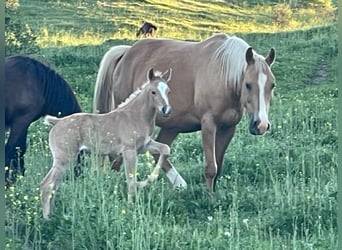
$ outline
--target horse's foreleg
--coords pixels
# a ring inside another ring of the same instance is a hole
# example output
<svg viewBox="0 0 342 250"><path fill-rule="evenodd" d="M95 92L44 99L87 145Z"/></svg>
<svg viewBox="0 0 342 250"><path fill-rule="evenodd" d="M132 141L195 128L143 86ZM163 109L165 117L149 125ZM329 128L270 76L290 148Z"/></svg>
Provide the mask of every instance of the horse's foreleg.
<svg viewBox="0 0 342 250"><path fill-rule="evenodd" d="M6 185L10 185L11 182L15 181L17 174L19 173L23 175L25 170L24 163L24 155L26 151L26 147L27 131L29 124L20 122L17 122L11 129L10 134L5 147L5 164L8 168L5 172ZM10 168L14 172L10 173Z"/></svg>
<svg viewBox="0 0 342 250"><path fill-rule="evenodd" d="M125 170L126 177L128 188L128 202L133 202L133 198L135 197L137 190L137 174L136 170L137 156L137 151L133 149L124 150L122 154L125 168Z"/></svg>
<svg viewBox="0 0 342 250"><path fill-rule="evenodd" d="M166 159L162 162L161 166L162 168L165 172L168 179L174 187L178 188L182 187L183 188L187 188L187 184L183 178L178 172L174 166L172 165L168 159ZM173 140L177 137L178 134L179 133L162 128L161 129L156 139L159 142L170 146ZM153 154L155 160L158 161L159 159L159 153L154 153L150 152Z"/></svg>
<svg viewBox="0 0 342 250"><path fill-rule="evenodd" d="M204 115L201 122L202 132L202 141L205 157L206 164L205 167L205 181L206 185L211 193L213 192L214 188L214 181L217 175L217 164L215 152L215 144L216 130L217 126L212 115Z"/></svg>
<svg viewBox="0 0 342 250"><path fill-rule="evenodd" d="M53 165L52 167L46 176L45 176L40 185L41 196L41 200L43 211L43 218L48 220L49 216L49 215L52 210L54 206L55 193L62 179L66 172L67 168L67 164L66 160L64 160L54 159Z"/></svg>
<svg viewBox="0 0 342 250"><path fill-rule="evenodd" d="M215 148L217 167L217 175L219 174L220 174L222 170L222 166L225 152L230 142L234 135L235 131L235 126L233 127L226 128L226 127L218 129L216 135ZM214 189L216 184L217 178L217 176L216 176L214 183Z"/></svg>

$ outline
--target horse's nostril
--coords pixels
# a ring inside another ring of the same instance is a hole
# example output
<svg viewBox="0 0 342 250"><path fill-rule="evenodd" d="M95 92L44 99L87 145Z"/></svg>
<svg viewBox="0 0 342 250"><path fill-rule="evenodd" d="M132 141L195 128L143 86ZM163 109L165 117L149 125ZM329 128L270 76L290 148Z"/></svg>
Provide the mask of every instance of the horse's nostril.
<svg viewBox="0 0 342 250"><path fill-rule="evenodd" d="M253 123L253 127L257 128L259 123L258 119L257 121L254 121Z"/></svg>
<svg viewBox="0 0 342 250"><path fill-rule="evenodd" d="M166 106L162 107L162 113L165 115L169 115L171 111L171 108L169 106Z"/></svg>

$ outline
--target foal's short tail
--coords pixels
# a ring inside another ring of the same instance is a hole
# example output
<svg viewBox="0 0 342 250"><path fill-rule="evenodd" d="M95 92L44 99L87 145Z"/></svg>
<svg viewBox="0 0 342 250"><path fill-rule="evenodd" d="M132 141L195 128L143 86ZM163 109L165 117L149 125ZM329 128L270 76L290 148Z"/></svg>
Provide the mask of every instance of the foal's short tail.
<svg viewBox="0 0 342 250"><path fill-rule="evenodd" d="M53 116L47 115L44 118L44 124L51 126L53 126L59 122L60 120L61 119Z"/></svg>
<svg viewBox="0 0 342 250"><path fill-rule="evenodd" d="M110 48L110 50L106 52L101 61L98 73L95 87L94 91L93 106L93 113L107 113L115 108L115 103L114 96L112 88L113 82L113 74L116 67L120 60L124 54L131 46L125 45L115 46Z"/></svg>

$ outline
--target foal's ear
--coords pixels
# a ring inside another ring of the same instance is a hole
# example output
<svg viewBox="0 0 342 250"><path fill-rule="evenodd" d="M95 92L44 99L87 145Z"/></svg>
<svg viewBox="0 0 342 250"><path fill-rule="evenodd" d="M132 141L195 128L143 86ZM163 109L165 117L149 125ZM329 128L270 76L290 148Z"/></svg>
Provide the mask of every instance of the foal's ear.
<svg viewBox="0 0 342 250"><path fill-rule="evenodd" d="M246 60L248 65L250 65L254 63L254 56L253 49L250 47L249 47L246 52Z"/></svg>
<svg viewBox="0 0 342 250"><path fill-rule="evenodd" d="M172 72L172 68L170 68L160 76L165 80L167 81L165 82L169 82L171 80Z"/></svg>
<svg viewBox="0 0 342 250"><path fill-rule="evenodd" d="M266 63L270 66L272 65L275 60L276 55L275 53L275 49L273 48L272 47L269 53L265 59Z"/></svg>
<svg viewBox="0 0 342 250"><path fill-rule="evenodd" d="M152 81L155 77L154 71L153 68L150 68L148 71L147 75L147 79L150 81Z"/></svg>

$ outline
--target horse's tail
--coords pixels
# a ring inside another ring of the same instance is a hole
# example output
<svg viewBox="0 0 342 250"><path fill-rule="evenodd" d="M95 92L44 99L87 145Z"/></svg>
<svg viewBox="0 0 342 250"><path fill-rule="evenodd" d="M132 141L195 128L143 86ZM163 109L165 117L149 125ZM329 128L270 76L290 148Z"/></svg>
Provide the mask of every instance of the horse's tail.
<svg viewBox="0 0 342 250"><path fill-rule="evenodd" d="M44 124L46 125L53 126L57 124L61 119L53 116L47 115L44 118Z"/></svg>
<svg viewBox="0 0 342 250"><path fill-rule="evenodd" d="M112 90L113 84L113 74L116 67L120 60L124 54L131 46L125 45L115 46L110 48L110 50L106 52L101 61L99 70L97 76L94 93L93 104L93 113L106 113L110 111L115 108L115 103L113 89Z"/></svg>

